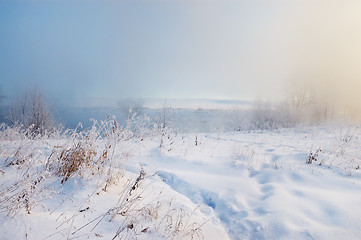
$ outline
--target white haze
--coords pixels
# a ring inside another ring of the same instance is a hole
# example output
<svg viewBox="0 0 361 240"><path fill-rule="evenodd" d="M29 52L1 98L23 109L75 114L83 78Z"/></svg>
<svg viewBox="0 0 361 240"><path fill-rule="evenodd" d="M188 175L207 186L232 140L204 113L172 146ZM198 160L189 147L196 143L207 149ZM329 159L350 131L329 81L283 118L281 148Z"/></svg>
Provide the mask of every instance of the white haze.
<svg viewBox="0 0 361 240"><path fill-rule="evenodd" d="M0 73L4 95L10 97L19 91L19 87L38 85L57 101L73 104L83 99L96 98L104 99L139 98L183 98L248 99L265 98L275 100L282 99L291 92L303 90L326 98L342 109L357 112L361 109L359 91L361 84L361 49L358 45L361 41L361 3L357 1L280 1L245 1L89 1L54 1L2 2L0 27L3 33L0 40L1 66Z"/></svg>

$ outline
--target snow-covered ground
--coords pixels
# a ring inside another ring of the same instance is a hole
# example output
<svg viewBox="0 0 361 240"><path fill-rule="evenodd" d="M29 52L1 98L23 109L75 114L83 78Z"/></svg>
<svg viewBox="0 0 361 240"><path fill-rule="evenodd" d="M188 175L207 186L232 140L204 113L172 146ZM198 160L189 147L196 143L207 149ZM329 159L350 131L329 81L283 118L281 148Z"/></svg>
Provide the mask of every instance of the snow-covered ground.
<svg viewBox="0 0 361 240"><path fill-rule="evenodd" d="M65 146L67 141L48 139L34 141L26 140L1 140L0 229L0 239L111 239L115 237L122 239L219 239L361 239L361 229L361 131L356 127L319 126L275 131L196 134L167 132L161 136L151 136L122 142L117 145L112 163L101 170L85 169L79 174L74 174L61 185L62 178L55 175L45 176L40 186L31 190L35 179L47 163L55 146ZM31 165L8 165L9 161L14 161L14 154L21 146L27 146L27 153L23 160L32 159ZM27 202L11 200L15 197L22 198L18 190L27 184L27 195L37 199L26 200L34 206L27 214ZM104 143L98 140L98 148Z"/></svg>
<svg viewBox="0 0 361 240"><path fill-rule="evenodd" d="M358 128L307 128L283 130L278 132L254 133L234 133L195 135L184 136L182 141L178 138L168 149L160 150L150 144L139 158L149 169L158 170L158 176L174 190L186 196L201 207L204 214L214 214L220 220L230 239L359 239L361 235L360 225L361 221L361 181L360 176L361 154ZM306 163L310 155L310 150L315 157L311 164ZM198 146L194 144L197 135ZM318 156L314 154L320 149Z"/></svg>

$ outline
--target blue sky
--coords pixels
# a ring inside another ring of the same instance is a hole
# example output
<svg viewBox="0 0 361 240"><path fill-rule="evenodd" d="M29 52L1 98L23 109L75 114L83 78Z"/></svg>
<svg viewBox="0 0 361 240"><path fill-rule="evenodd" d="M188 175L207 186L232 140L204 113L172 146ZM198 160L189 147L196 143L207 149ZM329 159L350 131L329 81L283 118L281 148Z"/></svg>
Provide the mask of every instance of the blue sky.
<svg viewBox="0 0 361 240"><path fill-rule="evenodd" d="M320 46L327 36L336 36L344 26L329 29L322 26L338 12L343 19L355 5L337 3L325 10L325 1L319 1L319 5L302 4L298 1L226 1L69 1L0 1L0 79L0 86L4 94L10 97L36 84L49 96L59 102L72 103L80 99L97 98L117 99L122 98L205 98L228 99L253 99L262 95L271 96L281 92L288 79L294 78L295 71L312 71L312 66L307 64L311 54L315 53L318 46L312 39L318 39ZM314 23L327 31L325 35L317 35L320 29L309 27ZM315 54L316 63L323 62L323 58ZM337 46L331 41L330 47L325 47L326 51ZM347 10L337 10L340 5Z"/></svg>

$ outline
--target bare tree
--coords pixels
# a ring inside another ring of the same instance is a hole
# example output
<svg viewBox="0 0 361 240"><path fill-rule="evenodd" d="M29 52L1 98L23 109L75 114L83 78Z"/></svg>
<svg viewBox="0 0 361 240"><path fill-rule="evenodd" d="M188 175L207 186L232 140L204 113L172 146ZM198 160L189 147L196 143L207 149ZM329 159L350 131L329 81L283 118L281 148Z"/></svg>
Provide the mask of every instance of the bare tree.
<svg viewBox="0 0 361 240"><path fill-rule="evenodd" d="M46 102L42 93L37 86L35 88L26 91L18 98L11 104L8 119L11 124L21 124L25 128L30 130L32 134L39 134L43 135L45 132L50 130L54 128L55 124L51 109Z"/></svg>

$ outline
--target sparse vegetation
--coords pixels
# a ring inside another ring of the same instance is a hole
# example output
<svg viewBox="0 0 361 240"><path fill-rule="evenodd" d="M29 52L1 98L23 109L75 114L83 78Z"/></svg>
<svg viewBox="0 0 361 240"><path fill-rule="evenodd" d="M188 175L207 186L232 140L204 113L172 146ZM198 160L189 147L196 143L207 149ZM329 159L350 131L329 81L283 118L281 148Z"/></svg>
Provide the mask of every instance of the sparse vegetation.
<svg viewBox="0 0 361 240"><path fill-rule="evenodd" d="M122 170L125 166L132 149L127 149L125 143L129 141L141 141L147 135L151 134L149 126L145 127L143 121L139 122L135 119L129 119L127 125L119 126L116 120L109 117L108 119L99 123L93 120L93 128L82 130L80 124L78 129L59 132L44 137L29 138L28 132L33 129L26 129L22 126L9 127L1 124L1 153L1 171L3 182L0 188L0 211L12 219L23 212L31 215L36 212L42 212L49 207L49 199L56 199L61 200L60 205L54 209L47 210L52 214L61 205L66 205L67 201L75 201L72 194L64 198L64 190L79 181L90 181L89 186L94 183L91 178L97 178L95 191L87 197L86 206L82 204L70 216L67 209L58 217L67 216L65 222L56 223L61 230L49 235L45 239L51 239L61 236L67 239L82 236L102 236L97 230L99 225L111 222L112 229L117 226L111 239L146 239L150 236L158 236L163 239L191 239L202 238L201 225L196 223L192 220L192 213L188 213L184 208L173 206L172 201L161 196L161 191L159 191L159 199L147 199L148 194L156 189L148 189L150 178L154 175L149 175L142 169L137 177L134 176L130 178ZM80 221L76 224L79 214L87 214L97 208L92 203L96 197L105 194L112 189L118 189L119 197L113 206L99 216L92 219L89 215L88 222ZM7 178L9 172L16 171L17 179Z"/></svg>
<svg viewBox="0 0 361 240"><path fill-rule="evenodd" d="M310 151L309 156L307 158L306 162L307 164L311 164L318 161L319 154L323 152L322 151L319 147L316 151ZM321 165L321 163L318 164Z"/></svg>

